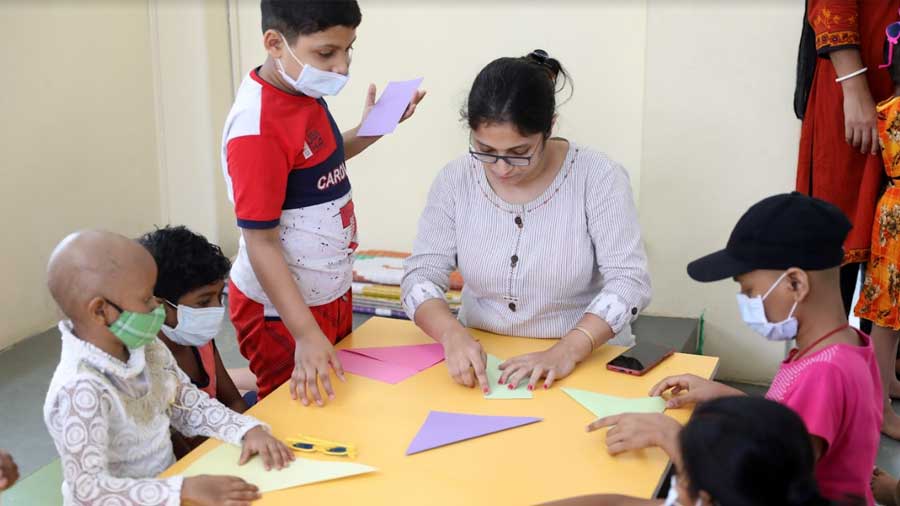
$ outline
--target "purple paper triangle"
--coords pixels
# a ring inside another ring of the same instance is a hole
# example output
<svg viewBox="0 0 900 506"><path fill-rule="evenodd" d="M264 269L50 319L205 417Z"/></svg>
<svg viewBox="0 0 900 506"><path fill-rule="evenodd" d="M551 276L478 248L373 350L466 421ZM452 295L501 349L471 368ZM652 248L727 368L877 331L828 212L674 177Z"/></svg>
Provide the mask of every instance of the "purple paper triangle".
<svg viewBox="0 0 900 506"><path fill-rule="evenodd" d="M410 455L434 448L541 421L543 418L527 417L491 416L431 411L417 434L406 451L406 455Z"/></svg>
<svg viewBox="0 0 900 506"><path fill-rule="evenodd" d="M384 347L352 348L345 351L362 355L385 362L421 371L427 369L444 360L443 346L439 343L431 343L431 344L409 345Z"/></svg>

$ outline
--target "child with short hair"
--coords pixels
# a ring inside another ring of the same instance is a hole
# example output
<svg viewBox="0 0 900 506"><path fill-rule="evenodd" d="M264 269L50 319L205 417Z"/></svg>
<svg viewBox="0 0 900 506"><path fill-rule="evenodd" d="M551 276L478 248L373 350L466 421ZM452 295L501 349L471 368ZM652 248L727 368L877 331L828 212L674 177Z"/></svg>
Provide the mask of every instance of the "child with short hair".
<svg viewBox="0 0 900 506"><path fill-rule="evenodd" d="M698 406L688 423L674 436L678 453L672 457L676 468L664 506L688 505L797 506L826 506L831 503L821 495L814 478L814 459L809 436L802 419L791 410L775 402L760 398L742 397L724 397ZM659 501L615 495L594 495L578 497L549 503L545 506L631 506L660 505Z"/></svg>
<svg viewBox="0 0 900 506"><path fill-rule="evenodd" d="M360 153L380 137L359 137L357 127L341 134L322 97L336 94L345 86L361 14L357 1L261 0L263 44L268 56L261 66L251 70L240 86L224 128L222 151L223 170L241 233L238 255L230 275L229 308L241 350L257 379L259 398L263 398L289 379L292 398L324 405L325 399L335 397L330 378L331 368L343 381L343 370L332 345L352 331L352 256L357 246L356 218L345 161ZM375 86L370 84L363 119L375 103ZM409 118L425 92L415 94L402 119Z"/></svg>
<svg viewBox="0 0 900 506"><path fill-rule="evenodd" d="M153 294L162 301L166 316L159 337L173 355L179 367L190 379L195 386L237 413L243 413L248 407L225 367L214 340L221 330L224 317L223 292L231 263L218 246L208 242L206 238L182 226L167 226L141 236L138 240L154 258L158 272ZM173 432L173 441L176 457L180 458L205 440L201 438L186 439Z"/></svg>
<svg viewBox="0 0 900 506"><path fill-rule="evenodd" d="M65 506L112 503L123 506L173 506L185 501L206 506L225 504L247 506L260 496L257 488L236 477L214 476L155 478L175 461L169 436L170 425L187 436L212 436L242 447L241 464L258 453L266 468L283 468L294 456L284 444L272 437L260 421L234 412L196 388L176 364L167 348L156 337L166 316L153 294L157 269L151 255L135 241L106 231L87 231L69 235L53 251L48 266L48 288L67 319L59 323L62 340L61 360L52 378L44 406L44 419L59 454L64 475L62 491Z"/></svg>
<svg viewBox="0 0 900 506"><path fill-rule="evenodd" d="M852 225L841 211L829 203L796 192L769 197L751 207L738 221L725 249L688 264L689 276L704 283L732 277L741 286L737 299L743 320L769 342L796 339L797 346L779 368L766 397L790 407L800 415L809 431L816 461L815 476L824 495L836 501L855 496L874 504L869 483L878 448L882 419L879 371L869 336L849 326L841 298L839 269L843 258L843 242ZM614 454L646 446L659 446L674 454L673 438L679 424L665 415L633 415L599 419L590 428L611 426L606 439L609 451ZM649 392L654 397L672 390L666 407L673 408L725 396L744 395L739 390L691 374L665 378Z"/></svg>

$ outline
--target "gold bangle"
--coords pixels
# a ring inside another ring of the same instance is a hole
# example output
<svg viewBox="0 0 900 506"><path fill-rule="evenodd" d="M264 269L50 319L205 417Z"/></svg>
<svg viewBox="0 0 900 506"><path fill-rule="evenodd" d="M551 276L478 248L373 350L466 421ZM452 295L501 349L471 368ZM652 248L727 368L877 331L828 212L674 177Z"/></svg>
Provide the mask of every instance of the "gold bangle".
<svg viewBox="0 0 900 506"><path fill-rule="evenodd" d="M597 346L596 344L596 340L592 334L586 329L580 326L576 326L573 330L579 331L580 332L587 336L591 343L591 351L595 350Z"/></svg>

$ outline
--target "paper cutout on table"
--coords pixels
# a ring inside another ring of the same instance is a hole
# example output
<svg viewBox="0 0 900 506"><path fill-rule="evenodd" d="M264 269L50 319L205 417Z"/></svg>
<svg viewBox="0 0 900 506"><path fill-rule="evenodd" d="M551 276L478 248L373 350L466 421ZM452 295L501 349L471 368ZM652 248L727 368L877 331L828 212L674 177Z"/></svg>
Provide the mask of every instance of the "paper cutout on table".
<svg viewBox="0 0 900 506"><path fill-rule="evenodd" d="M423 79L419 78L407 81L392 81L388 83L378 100L368 114L358 130L357 135L364 136L376 136L388 134L394 131Z"/></svg>
<svg viewBox="0 0 900 506"><path fill-rule="evenodd" d="M533 398L533 393L527 389L527 381L523 380L516 389L512 390L505 384L499 384L499 379L502 373L498 366L503 362L495 356L488 354L487 357L486 374L490 385L490 393L483 396L487 399L529 399Z"/></svg>
<svg viewBox="0 0 900 506"><path fill-rule="evenodd" d="M345 350L338 350L337 355L345 372L366 377L391 384L396 384L420 372L415 369L379 360Z"/></svg>
<svg viewBox="0 0 900 506"><path fill-rule="evenodd" d="M562 388L563 391L576 401L581 404L599 418L625 413L662 413L666 410L665 400L660 397L625 398L606 395L588 391L570 388Z"/></svg>
<svg viewBox="0 0 900 506"><path fill-rule="evenodd" d="M427 369L444 360L443 344L437 343L425 344L382 347L354 348L346 349L345 351L365 356L385 362L420 371Z"/></svg>
<svg viewBox="0 0 900 506"><path fill-rule="evenodd" d="M298 457L286 469L266 471L259 456L255 456L243 466L238 465L241 452L241 448L227 444L222 444L204 455L189 466L182 474L186 477L201 475L216 475L237 476L258 487L261 493L265 493L314 483L348 477L373 472L376 468L356 463L306 459Z"/></svg>
<svg viewBox="0 0 900 506"><path fill-rule="evenodd" d="M474 438L538 422L543 419L532 417L492 416L435 411L431 411L405 453L410 455L431 449Z"/></svg>

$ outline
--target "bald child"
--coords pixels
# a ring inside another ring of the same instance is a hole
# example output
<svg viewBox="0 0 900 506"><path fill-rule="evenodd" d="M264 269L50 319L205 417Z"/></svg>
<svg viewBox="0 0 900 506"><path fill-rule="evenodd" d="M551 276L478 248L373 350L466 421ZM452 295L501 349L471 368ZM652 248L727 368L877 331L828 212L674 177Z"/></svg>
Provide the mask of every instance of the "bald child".
<svg viewBox="0 0 900 506"><path fill-rule="evenodd" d="M153 295L157 266L149 253L135 241L106 231L84 231L67 236L53 251L48 267L48 288L67 319L59 323L63 349L45 401L43 417L59 453L64 474L62 490L65 505L110 504L125 506L169 506L183 504L243 506L260 497L257 488L236 477L214 476L155 478L175 461L168 430L170 426L187 436L215 437L232 444L242 446L241 465L258 453L266 468L282 468L294 458L289 448L271 436L258 420L238 414L197 389L175 363L168 349L156 338L165 317L164 311Z"/></svg>

